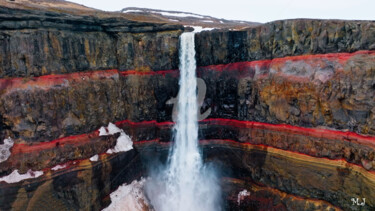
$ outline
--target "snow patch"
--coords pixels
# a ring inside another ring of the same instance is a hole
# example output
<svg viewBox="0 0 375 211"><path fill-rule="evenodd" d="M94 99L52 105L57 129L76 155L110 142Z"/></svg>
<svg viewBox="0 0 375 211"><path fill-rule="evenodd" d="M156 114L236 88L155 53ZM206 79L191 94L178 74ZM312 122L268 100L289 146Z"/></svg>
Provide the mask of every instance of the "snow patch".
<svg viewBox="0 0 375 211"><path fill-rule="evenodd" d="M93 162L94 162L98 161L99 157L98 155L93 155L95 156L92 156L89 160Z"/></svg>
<svg viewBox="0 0 375 211"><path fill-rule="evenodd" d="M204 18L204 16L192 14L186 13L180 13L170 12L152 11L152 13L155 13L160 14L164 16L168 16L181 17L191 17L200 18Z"/></svg>
<svg viewBox="0 0 375 211"><path fill-rule="evenodd" d="M213 23L215 21L209 20L202 20L202 22Z"/></svg>
<svg viewBox="0 0 375 211"><path fill-rule="evenodd" d="M141 10L127 10L123 11L123 13L131 13L144 12Z"/></svg>
<svg viewBox="0 0 375 211"><path fill-rule="evenodd" d="M99 130L99 136L103 136L114 135L114 134L122 132L123 131L114 124L113 123L109 123L107 128L103 127L102 126Z"/></svg>
<svg viewBox="0 0 375 211"><path fill-rule="evenodd" d="M126 10L122 12L125 13L141 13L148 12L156 14L159 14L165 16L182 17L189 17L202 18L206 18L203 16L194 14L178 12L174 12L158 11L154 11L144 10L146 11L140 10L133 9L129 10Z"/></svg>
<svg viewBox="0 0 375 211"><path fill-rule="evenodd" d="M102 211L122 211L126 210L131 211L141 211L146 210L149 206L148 200L147 199L143 191L143 188L146 181L143 177L140 181L134 181L130 184L129 185L125 184L121 185L117 190L110 194L111 203L108 207L103 209Z"/></svg>
<svg viewBox="0 0 375 211"><path fill-rule="evenodd" d="M6 176L0 178L0 182L5 181L3 182L10 183L15 183L19 182L23 180L34 178L36 178L42 175L43 175L43 171L37 171L27 170L29 171L25 174L19 174L18 170L14 170L12 173Z"/></svg>
<svg viewBox="0 0 375 211"><path fill-rule="evenodd" d="M115 125L116 124L110 123L109 124L107 128L109 135L111 135L122 132L122 130Z"/></svg>
<svg viewBox="0 0 375 211"><path fill-rule="evenodd" d="M0 163L5 161L10 157L11 153L10 149L13 147L14 143L14 142L10 137L6 139L4 139L4 144L0 145Z"/></svg>
<svg viewBox="0 0 375 211"><path fill-rule="evenodd" d="M171 19L168 20L175 22L179 22L179 20Z"/></svg>
<svg viewBox="0 0 375 211"><path fill-rule="evenodd" d="M250 191L249 193L246 189L244 190L239 192L238 196L237 197L237 202L239 206L240 204L242 199L243 200L246 196L250 196Z"/></svg>
<svg viewBox="0 0 375 211"><path fill-rule="evenodd" d="M132 142L130 137L121 129L116 126L115 124L111 123L110 122L107 128L103 127L102 126L99 130L99 136L103 136L112 135L118 133L120 133L120 135L117 139L117 142L114 148L112 149L108 149L106 153L110 154L115 153L121 152L125 152L130 150L133 149L133 142Z"/></svg>
<svg viewBox="0 0 375 211"><path fill-rule="evenodd" d="M125 152L130 150L133 149L133 142L132 142L130 137L124 132L122 131L120 135L117 140L117 142L114 148L112 149L108 149L106 153L110 154L115 153L121 152Z"/></svg>
<svg viewBox="0 0 375 211"><path fill-rule="evenodd" d="M67 164L62 164L64 165L57 165L54 167L50 169L54 171L55 171L66 168L67 166Z"/></svg>
<svg viewBox="0 0 375 211"><path fill-rule="evenodd" d="M183 27L190 27L194 28L194 31L192 32L198 33L204 31L210 31L216 28L204 28L201 26L192 26L186 25Z"/></svg>
<svg viewBox="0 0 375 211"><path fill-rule="evenodd" d="M102 126L99 130L99 136L104 136L108 135L108 133L105 127Z"/></svg>

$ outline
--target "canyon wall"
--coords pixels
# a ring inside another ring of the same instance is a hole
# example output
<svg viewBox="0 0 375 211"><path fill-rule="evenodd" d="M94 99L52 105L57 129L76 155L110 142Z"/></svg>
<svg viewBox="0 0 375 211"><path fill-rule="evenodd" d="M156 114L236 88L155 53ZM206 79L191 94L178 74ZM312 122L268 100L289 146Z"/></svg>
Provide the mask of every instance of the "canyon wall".
<svg viewBox="0 0 375 211"><path fill-rule="evenodd" d="M201 104L201 113L208 112L209 116L200 122L199 136L206 161L215 163L222 173L224 192L225 209L332 210L371 210L375 205L375 107L375 22L366 21L288 20L269 23L241 31L211 31L196 34L197 76L202 79L207 88ZM9 158L0 163L0 177L8 175L16 170L24 174L30 169L44 172L42 176L12 184L0 182L0 210L48 210L49 205L61 210L98 210L110 204L109 194L120 185L147 175L149 161L165 160L171 139L173 105L169 101L178 94L178 38L183 30L183 26L132 21L119 17L103 17L71 15L49 11L2 9L0 24L0 78L0 143L10 136L15 143ZM115 146L118 135L99 136L99 127L114 123L130 135L134 144L134 150L108 155L107 150ZM251 194L238 201L237 194L246 188ZM353 205L352 198L366 199L364 206ZM93 155L99 155L98 161L89 160Z"/></svg>

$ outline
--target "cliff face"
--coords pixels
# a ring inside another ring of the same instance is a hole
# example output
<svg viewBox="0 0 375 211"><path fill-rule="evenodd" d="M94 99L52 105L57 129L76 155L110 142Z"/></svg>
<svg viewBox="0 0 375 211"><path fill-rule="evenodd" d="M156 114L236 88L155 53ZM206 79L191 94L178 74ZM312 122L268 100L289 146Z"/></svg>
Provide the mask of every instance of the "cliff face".
<svg viewBox="0 0 375 211"><path fill-rule="evenodd" d="M53 74L61 74L92 70L114 69L125 70L139 70L148 71L153 70L178 69L178 37L182 30L182 26L136 22L119 17L105 18L100 19L92 16L80 16L46 11L28 10L19 10L7 8L0 8L2 14L0 26L1 32L0 37L1 41L0 48L1 55L0 62L0 77L18 77L37 76Z"/></svg>
<svg viewBox="0 0 375 211"><path fill-rule="evenodd" d="M349 199L353 198L373 198L374 194L358 187L358 195L352 188L361 186L363 180L367 187L373 187L373 181L374 153L375 114L374 93L375 76L374 55L374 22L298 20L289 20L270 23L244 31L214 32L203 32L196 35L197 62L199 66L197 73L207 84L207 94L202 108L211 108L212 112L207 121L208 127L202 133L202 139L228 142L233 151L218 153L228 155L224 160L243 158L229 163L234 173L243 172L231 177L247 181L253 181L298 196L323 200L345 210L358 209ZM370 199L362 209L370 209L375 206ZM263 206L249 196L250 203L259 208ZM238 153L232 143L245 151ZM344 166L340 166L339 162L344 162ZM327 168L332 164L332 171Z"/></svg>
<svg viewBox="0 0 375 211"><path fill-rule="evenodd" d="M356 209L371 210L375 205L375 110L374 106L375 80L375 22L308 20L289 20L270 23L239 31L211 31L196 34L197 74L202 80L201 114L207 112L208 117L200 122L199 136L206 160L215 162L222 173L223 195L225 209L292 209L323 210ZM178 93L178 38L183 30L182 26L131 20L117 14L93 14L87 11L83 14L0 7L2 14L0 18L0 141L10 136L15 143L11 150L11 156L0 164L0 177L8 175L15 170L25 174L30 169L44 172L42 176L12 184L0 182L0 209L38 210L53 205L58 210L98 210L107 206L110 202L108 195L120 185L147 175L149 161L165 160L171 139L173 106L170 102ZM134 150L108 155L107 150L114 147L119 134L99 137L99 128L112 122L132 137ZM363 207L353 206L351 198L367 199ZM238 192L247 189L251 195L238 196ZM99 154L98 161L89 160L93 156Z"/></svg>
<svg viewBox="0 0 375 211"><path fill-rule="evenodd" d="M0 210L7 210L49 210L99 210L110 203L109 194L122 184L130 182L146 174L144 165L140 160L138 151L108 155L106 151L115 146L118 135L112 136L99 136L97 129L111 122L130 120L136 122L150 120L166 121L171 119L171 106L159 103L169 96L175 96L178 91L178 39L183 30L183 26L129 20L121 15L81 9L62 11L62 8L30 9L35 4L27 5L21 9L7 5L1 7L0 28L0 137L1 143L10 136L15 143L11 150L11 156L0 163L0 177L6 176L17 170L20 174L40 170L45 173L41 177L12 184L0 181ZM88 159L95 155L100 155L97 162ZM130 135L133 125L129 125L127 131ZM164 114L157 109L165 109Z"/></svg>
<svg viewBox="0 0 375 211"><path fill-rule="evenodd" d="M375 50L375 31L374 33L375 22L371 21L353 21L331 20L318 20L301 19L297 20L283 20L264 24L260 26L251 28L245 31L237 31L217 32L213 33L207 32L203 32L196 36L196 50L198 55L197 60L198 66L203 66L221 64L225 64L237 62L270 59L309 54L319 54L343 52L352 52L360 50Z"/></svg>

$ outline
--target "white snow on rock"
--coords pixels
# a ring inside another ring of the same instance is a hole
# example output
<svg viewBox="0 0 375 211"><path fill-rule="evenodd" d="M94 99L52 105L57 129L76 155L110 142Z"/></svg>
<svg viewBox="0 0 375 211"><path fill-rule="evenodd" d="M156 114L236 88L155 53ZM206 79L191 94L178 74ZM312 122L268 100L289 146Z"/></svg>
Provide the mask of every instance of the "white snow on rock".
<svg viewBox="0 0 375 211"><path fill-rule="evenodd" d="M23 180L29 179L36 178L42 175L43 175L43 171L37 171L27 170L29 171L25 174L19 174L18 170L14 170L12 173L6 176L0 178L0 182L5 181L3 182L10 183L15 183L19 182Z"/></svg>
<svg viewBox="0 0 375 211"><path fill-rule="evenodd" d="M98 155L93 155L95 156L92 156L89 160L93 162L94 162L98 161L99 157Z"/></svg>
<svg viewBox="0 0 375 211"><path fill-rule="evenodd" d="M99 136L104 136L108 135L107 129L106 128L102 126L99 130Z"/></svg>
<svg viewBox="0 0 375 211"><path fill-rule="evenodd" d="M209 20L202 20L202 22L213 23L215 21Z"/></svg>
<svg viewBox="0 0 375 211"><path fill-rule="evenodd" d="M120 133L120 135L117 139L117 142L114 148L112 149L108 149L106 153L110 154L115 153L121 152L125 152L130 150L133 149L133 143L131 139L122 129L118 128L115 124L111 123L110 122L107 128L103 127L102 126L99 130L99 136L103 136L112 135L118 133Z"/></svg>
<svg viewBox="0 0 375 211"><path fill-rule="evenodd" d="M149 206L148 200L147 199L144 194L143 188L146 180L143 178L139 181L134 181L130 184L129 185L125 184L121 185L117 190L110 194L111 203L108 207L103 209L102 211L141 211L146 210Z"/></svg>
<svg viewBox="0 0 375 211"><path fill-rule="evenodd" d="M110 123L109 124L107 128L109 135L113 135L113 134L122 132L124 130L122 130L115 125L116 124Z"/></svg>
<svg viewBox="0 0 375 211"><path fill-rule="evenodd" d="M210 31L216 29L214 28L204 28L201 26L191 26L187 25L184 27L190 27L194 28L194 31L192 32L198 33L204 31Z"/></svg>
<svg viewBox="0 0 375 211"><path fill-rule="evenodd" d="M168 16L181 17L191 17L200 18L204 18L203 16L199 15L192 14L186 13L180 13L170 12L152 11L152 13L155 13L160 14L164 16Z"/></svg>
<svg viewBox="0 0 375 211"><path fill-rule="evenodd" d="M144 12L141 10L126 10L122 12L125 13L131 13L134 12L132 13L140 12Z"/></svg>
<svg viewBox="0 0 375 211"><path fill-rule="evenodd" d="M194 14L179 12L175 12L157 11L152 11L144 10L146 11L133 9L131 10L126 10L122 12L125 13L139 13L148 12L156 14L159 14L165 16L182 17L189 17L202 18L206 18L203 16Z"/></svg>
<svg viewBox="0 0 375 211"><path fill-rule="evenodd" d="M1 145L0 146L0 163L5 161L10 157L11 153L10 149L13 147L14 143L14 142L10 137L6 139L4 139L4 143Z"/></svg>
<svg viewBox="0 0 375 211"><path fill-rule="evenodd" d="M104 136L113 135L117 133L119 133L123 131L114 124L113 123L109 123L107 128L103 127L102 126L99 130L99 136Z"/></svg>
<svg viewBox="0 0 375 211"><path fill-rule="evenodd" d="M66 168L67 166L67 164L62 164L64 165L57 165L52 168L50 169L54 171L55 171Z"/></svg>
<svg viewBox="0 0 375 211"><path fill-rule="evenodd" d="M239 192L237 199L238 206L239 204L240 206L241 200L243 200L246 196L250 196L250 191L249 193L246 189L244 190Z"/></svg>
<svg viewBox="0 0 375 211"><path fill-rule="evenodd" d="M133 149L133 142L132 142L130 137L124 132L122 131L120 135L117 140L117 142L114 148L112 149L107 150L106 154L107 153L109 154L121 152L125 152L130 150Z"/></svg>

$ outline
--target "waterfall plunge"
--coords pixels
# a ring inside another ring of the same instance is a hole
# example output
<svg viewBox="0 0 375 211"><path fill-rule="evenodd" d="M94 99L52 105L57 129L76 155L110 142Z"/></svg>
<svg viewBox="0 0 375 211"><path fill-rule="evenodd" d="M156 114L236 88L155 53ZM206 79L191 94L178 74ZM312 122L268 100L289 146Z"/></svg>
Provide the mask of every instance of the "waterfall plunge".
<svg viewBox="0 0 375 211"><path fill-rule="evenodd" d="M210 167L203 164L198 143L198 125L197 116L198 112L196 91L197 87L197 80L195 75L196 67L194 41L194 32L190 32L181 34L180 41L180 88L178 102L178 113L177 122L174 129L175 133L175 138L173 146L170 150L166 168L155 175L151 175L151 179L146 185L146 191L151 203L156 211L215 211L220 210L220 189L215 171Z"/></svg>

